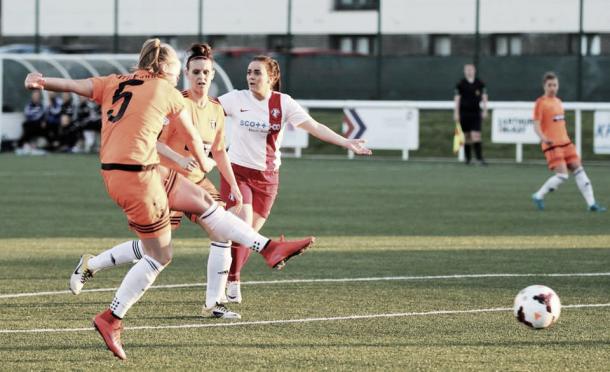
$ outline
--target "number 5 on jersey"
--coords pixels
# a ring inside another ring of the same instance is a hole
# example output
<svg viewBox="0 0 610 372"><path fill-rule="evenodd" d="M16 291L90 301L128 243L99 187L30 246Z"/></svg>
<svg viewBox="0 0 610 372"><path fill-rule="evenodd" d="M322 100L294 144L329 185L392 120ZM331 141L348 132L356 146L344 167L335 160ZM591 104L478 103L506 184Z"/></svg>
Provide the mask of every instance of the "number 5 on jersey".
<svg viewBox="0 0 610 372"><path fill-rule="evenodd" d="M123 116L131 100L133 93L128 91L123 91L127 85L134 86L143 85L144 81L137 79L130 79L119 84L118 89L114 93L112 103L113 105L121 99L124 99L122 103L116 116L113 109L108 110L107 114L108 116L108 121L115 123L120 120Z"/></svg>

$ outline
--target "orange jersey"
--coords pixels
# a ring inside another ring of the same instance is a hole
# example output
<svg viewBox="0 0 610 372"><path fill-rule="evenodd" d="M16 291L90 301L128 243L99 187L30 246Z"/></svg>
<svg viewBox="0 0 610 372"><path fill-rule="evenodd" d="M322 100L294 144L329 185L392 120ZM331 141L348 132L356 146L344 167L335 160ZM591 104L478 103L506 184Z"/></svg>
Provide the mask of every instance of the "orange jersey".
<svg viewBox="0 0 610 372"><path fill-rule="evenodd" d="M185 98L185 107L192 116L192 120L199 134L202 139L206 155L211 151L213 145L215 145L217 150L224 151L225 147L224 138L224 120L225 122L224 110L218 101L211 99L202 107L195 102L190 95L189 91L184 91L183 95ZM158 140L166 144L173 150L183 156L187 157L191 155L187 148L185 139L177 133L174 121L170 120L169 124L163 131ZM189 172L181 168L174 162L162 156L161 159L161 164L175 170L184 175L190 180L194 182L199 182L205 177L201 169L197 168Z"/></svg>
<svg viewBox="0 0 610 372"><path fill-rule="evenodd" d="M159 163L159 158L156 151L156 142L166 117L171 118L177 116L184 107L184 100L181 94L169 82L146 71L139 70L130 75L113 75L89 78L93 84L93 90L92 99L101 105L102 119L100 158L102 163L111 163L137 165L147 165Z"/></svg>
<svg viewBox="0 0 610 372"><path fill-rule="evenodd" d="M542 96L536 100L533 119L540 122L541 130L546 137L554 143L551 145L542 144L543 151L544 150L552 146L559 146L567 144L571 142L566 129L565 114L561 100L556 97L550 97Z"/></svg>

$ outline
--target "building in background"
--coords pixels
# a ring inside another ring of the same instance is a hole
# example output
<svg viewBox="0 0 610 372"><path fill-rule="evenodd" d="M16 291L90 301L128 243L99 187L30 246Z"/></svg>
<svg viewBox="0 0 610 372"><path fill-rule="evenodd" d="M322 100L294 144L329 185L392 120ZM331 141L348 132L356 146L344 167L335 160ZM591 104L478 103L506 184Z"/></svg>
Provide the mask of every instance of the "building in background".
<svg viewBox="0 0 610 372"><path fill-rule="evenodd" d="M252 54L276 52L285 72L285 85L291 94L304 98L446 99L451 96L451 87L442 85L458 74L464 62L476 61L481 75L495 89L492 93L495 99L532 100L539 87L526 87L545 70L558 70L567 86L564 92L567 99L610 100L610 82L595 71L610 71L610 15L609 0L268 0L122 0L5 0L1 2L0 45L24 44L26 49L34 45L49 51L117 53L136 53L146 37L157 36L182 51L195 41L207 41L219 51L219 59L239 88L245 62ZM303 75L304 70L320 77L320 84L311 84L312 74ZM368 74L366 82L353 79Z"/></svg>
<svg viewBox="0 0 610 372"><path fill-rule="evenodd" d="M42 44L59 49L110 52L114 51L114 36L118 37L118 52L135 52L143 37L160 36L180 48L203 37L218 48L256 48L272 50L303 48L330 49L347 53L376 54L377 38L381 35L384 55L414 55L467 56L473 53L477 0L173 0L170 6L166 0L102 0L93 2L78 0L3 0L1 4L1 44L34 44L37 30ZM522 55L575 54L578 50L580 0L479 0L481 51L482 55ZM610 8L607 0L583 0L583 37L581 50L584 55L610 55ZM38 28L35 15L38 2Z"/></svg>

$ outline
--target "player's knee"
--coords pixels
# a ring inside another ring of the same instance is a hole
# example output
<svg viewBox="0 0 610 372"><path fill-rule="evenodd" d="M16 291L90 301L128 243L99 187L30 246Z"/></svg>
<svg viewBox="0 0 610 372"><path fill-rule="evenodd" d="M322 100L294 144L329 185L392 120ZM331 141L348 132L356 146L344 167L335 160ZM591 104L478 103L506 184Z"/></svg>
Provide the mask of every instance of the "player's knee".
<svg viewBox="0 0 610 372"><path fill-rule="evenodd" d="M566 171L566 173L556 173L556 176L563 182L567 181L569 179L569 175Z"/></svg>
<svg viewBox="0 0 610 372"><path fill-rule="evenodd" d="M202 190L201 191L201 197L204 203L205 208L207 209L209 208L216 203L216 202L212 196L209 193Z"/></svg>
<svg viewBox="0 0 610 372"><path fill-rule="evenodd" d="M153 258L162 265L165 266L169 265L173 258L173 248L171 242L167 244L163 244L158 247L153 248L148 250L148 255Z"/></svg>
<svg viewBox="0 0 610 372"><path fill-rule="evenodd" d="M584 173L584 169L583 167L579 165L572 168L572 173L576 176L581 173Z"/></svg>

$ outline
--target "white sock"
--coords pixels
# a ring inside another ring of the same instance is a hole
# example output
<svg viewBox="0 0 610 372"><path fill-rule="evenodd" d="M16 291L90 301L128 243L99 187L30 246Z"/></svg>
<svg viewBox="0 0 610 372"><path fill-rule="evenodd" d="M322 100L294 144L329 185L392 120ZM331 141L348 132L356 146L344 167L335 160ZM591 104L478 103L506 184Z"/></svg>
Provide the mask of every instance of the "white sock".
<svg viewBox="0 0 610 372"><path fill-rule="evenodd" d="M85 130L83 131L84 143L84 150L88 152L89 151L90 151L95 143L95 139L96 135L95 131L89 130Z"/></svg>
<svg viewBox="0 0 610 372"><path fill-rule="evenodd" d="M210 244L210 252L208 257L207 268L206 302L206 308L210 308L220 301L221 296L225 288L232 259L231 256L231 242L218 242L212 241Z"/></svg>
<svg viewBox="0 0 610 372"><path fill-rule="evenodd" d="M570 177L566 174L558 173L549 178L535 194L536 199L543 199L546 194L550 192L554 191L563 183Z"/></svg>
<svg viewBox="0 0 610 372"><path fill-rule="evenodd" d="M265 247L269 240L255 231L254 229L238 217L226 210L215 202L206 212L199 217L202 222L219 237L225 240L231 240L241 244L259 253Z"/></svg>
<svg viewBox="0 0 610 372"><path fill-rule="evenodd" d="M591 206L595 204L595 200L592 186L590 181L583 168L579 167L573 172L575 179L577 185L588 206Z"/></svg>
<svg viewBox="0 0 610 372"><path fill-rule="evenodd" d="M110 307L114 315L122 319L128 310L139 300L147 289L153 284L159 273L163 270L164 266L150 256L145 256L128 271L116 293Z"/></svg>
<svg viewBox="0 0 610 372"><path fill-rule="evenodd" d="M88 265L90 270L94 272L116 266L128 263L134 263L141 259L143 255L143 246L141 242L136 240L132 240L121 243L101 253L89 260Z"/></svg>

